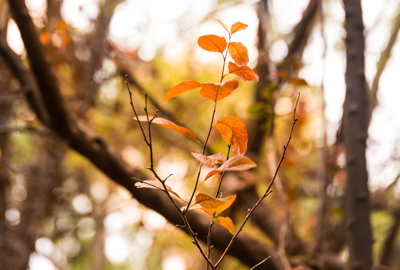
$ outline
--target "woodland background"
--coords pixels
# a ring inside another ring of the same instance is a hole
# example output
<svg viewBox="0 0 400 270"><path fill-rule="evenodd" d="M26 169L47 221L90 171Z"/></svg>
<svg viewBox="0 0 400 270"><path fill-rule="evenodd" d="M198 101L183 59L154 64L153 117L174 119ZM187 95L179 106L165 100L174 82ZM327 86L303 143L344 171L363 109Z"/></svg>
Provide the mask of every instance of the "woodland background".
<svg viewBox="0 0 400 270"><path fill-rule="evenodd" d="M0 0L0 269L60 270L65 269L160 269L164 270L205 269L205 263L188 236L176 226L181 220L163 194L154 190L136 189L132 177L147 179L148 154L138 126L134 121L125 84L125 73L132 88L136 108L144 108L144 93L148 94L150 112L160 110L158 115L193 130L198 138L204 140L212 107L211 103L198 98L198 93L188 93L160 105L163 95L176 83L187 80L215 81L220 74L220 59L200 50L196 43L198 36L208 34L225 35L216 18L229 25L239 20L250 27L237 35L249 49L250 63L261 79L258 83L242 83L239 90L219 103L219 118L229 114L245 121L249 135L248 154L259 166L250 172L227 174L223 188L225 193L239 195L228 214L238 224L268 185L290 131L294 104L299 91L301 95L293 138L272 193L257 210L220 269L247 269L271 254L272 258L257 269L346 269L400 269L400 250L399 117L398 102L400 98L398 80L400 48L396 38L400 28L399 1L362 1L364 30L362 26L360 3L354 0L254 1L198 1L28 0ZM189 153L199 146L179 133L154 126L155 167L161 175L175 174L168 183L180 193L190 193L198 163ZM205 239L209 220L203 213L194 211L189 217L200 239ZM223 249L229 239L229 233L219 226L214 229L214 247ZM209 154L225 151L226 145L216 132L212 134ZM344 114L342 106L347 92ZM363 53L365 34L365 59Z"/></svg>

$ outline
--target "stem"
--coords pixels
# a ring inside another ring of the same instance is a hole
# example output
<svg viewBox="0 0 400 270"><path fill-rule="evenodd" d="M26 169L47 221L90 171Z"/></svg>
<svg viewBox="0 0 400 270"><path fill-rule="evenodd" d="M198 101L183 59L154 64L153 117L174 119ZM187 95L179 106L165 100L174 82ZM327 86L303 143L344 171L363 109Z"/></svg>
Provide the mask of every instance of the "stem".
<svg viewBox="0 0 400 270"><path fill-rule="evenodd" d="M207 238L207 250L208 254L207 255L210 260L211 260L212 256L211 238L212 226L213 228L214 221L211 219L209 226L209 228ZM207 270L210 270L210 266L208 263L207 268Z"/></svg>
<svg viewBox="0 0 400 270"><path fill-rule="evenodd" d="M223 171L219 184L217 191L215 195L215 198L217 198L219 194L222 183L223 177L224 179L225 171ZM228 146L227 161L229 158L231 146L231 144L229 144Z"/></svg>
<svg viewBox="0 0 400 270"><path fill-rule="evenodd" d="M299 93L296 104L294 109L293 118L293 122L290 134L288 140L286 144L283 148L284 148L280 161L275 171L275 173L272 180L270 184L265 192L251 209L249 209L247 214L245 218L240 227L236 233L232 238L228 245L224 251L220 258L215 265L216 269L230 249L250 217L251 215L264 198L265 198L272 192L271 188L276 178L281 165L284 159L285 154L289 144L292 138L292 136L295 124L298 121L295 117L297 107L300 96L300 93Z"/></svg>

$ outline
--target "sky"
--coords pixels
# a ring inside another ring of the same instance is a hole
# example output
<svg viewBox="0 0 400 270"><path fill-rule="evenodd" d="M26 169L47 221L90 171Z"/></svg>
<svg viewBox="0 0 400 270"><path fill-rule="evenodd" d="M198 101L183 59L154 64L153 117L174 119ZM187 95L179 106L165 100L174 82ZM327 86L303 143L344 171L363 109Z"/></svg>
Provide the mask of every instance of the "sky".
<svg viewBox="0 0 400 270"><path fill-rule="evenodd" d="M197 40L198 36L208 34L225 35L225 30L214 20L202 21L216 6L216 0L127 0L116 8L110 27L109 38L126 49L138 49L138 56L145 61L151 61L158 51L162 50L168 59L178 60L187 44ZM345 91L344 75L345 71L345 55L342 47L345 34L343 27L344 13L341 1L337 0L325 1L325 40L321 36L321 29L317 26L303 57L305 64L299 75L311 84L324 87L325 113L327 120L328 141L332 143L341 118ZM379 104L374 113L369 132L368 166L371 188L383 187L392 181L398 172L396 165L382 166L392 156L395 143L399 141L400 127L398 104L400 100L400 88L398 82L398 72L400 68L400 46L398 41L393 50L392 56L382 76L378 96ZM389 36L391 22L399 7L399 1L391 0L362 0L366 39L366 77L370 84L374 76L380 53L385 47ZM229 25L239 21L249 25L248 29L237 34L239 39L247 41L250 59L257 59L256 40L256 32L258 24L255 8L256 1L250 0L213 14L213 18L218 19ZM98 13L97 0L64 0L62 14L67 23L84 31L91 30L91 21ZM309 0L272 0L273 14L280 14L273 17L272 22L284 37L300 19L303 11ZM126 242L115 226L115 219L130 222L123 219L123 215L117 213L105 220L108 230L105 252L110 261L118 262L126 259L129 253L107 249L109 245L125 247L124 250L139 248ZM50 270L57 269L45 255L51 247L46 239L40 239L38 252L31 255L31 270ZM271 58L276 61L282 59L288 51L283 38L277 35L271 38ZM23 53L23 48L16 25L12 21L9 26L8 39L10 45L18 53ZM185 261L176 254L171 254L162 266L163 270L176 269L185 269ZM45 0L26 0L34 17L39 18L45 10ZM201 64L205 65L218 57L196 48L194 58ZM83 196L76 198L76 207L85 212L84 206L90 207ZM153 228L144 234L142 244L151 244ZM165 222L159 214L149 214L146 218L152 221ZM324 58L324 45L325 41L327 47ZM250 65L256 64L250 60ZM400 184L397 190L400 192Z"/></svg>

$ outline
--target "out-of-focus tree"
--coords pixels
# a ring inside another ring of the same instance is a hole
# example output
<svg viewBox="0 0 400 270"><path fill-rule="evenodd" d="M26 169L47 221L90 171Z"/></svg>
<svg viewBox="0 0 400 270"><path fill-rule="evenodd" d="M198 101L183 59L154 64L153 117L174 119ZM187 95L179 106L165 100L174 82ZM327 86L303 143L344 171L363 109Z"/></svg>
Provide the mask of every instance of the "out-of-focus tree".
<svg viewBox="0 0 400 270"><path fill-rule="evenodd" d="M180 125L190 127L201 140L207 135L199 132L207 123L208 115L197 113L211 109L207 102L194 102L190 93L161 106L162 95L176 83L185 80L213 80L215 66L202 67L193 56L195 49L189 46L180 62L172 62L160 49L151 61L141 59L140 46L130 49L129 45L113 40L109 30L115 11L128 1L98 0L96 15L91 16L85 29L79 29L66 22L61 11L67 0L46 0L46 11L39 16L27 8L23 0L0 1L0 269L46 269L84 269L142 269L205 269L206 264L177 224L182 225L182 220L164 194L155 190L137 189L133 178L147 179L147 154L140 130L133 120L129 105L129 97L124 86L125 74L132 88L135 106L142 108L147 94L150 112L159 109L159 115ZM237 225L258 199L272 177L282 152L282 147L290 131L293 105L299 91L301 96L297 114L298 121L293 140L273 188L274 192L255 211L247 227L228 253L232 256L218 268L225 269L248 269L270 255L272 257L256 269L371 269L374 265L383 269L399 269L399 212L398 176L384 190L368 190L365 150L372 113L378 103L379 82L395 43L400 26L398 14L394 19L387 45L383 51L369 92L364 73L364 34L360 0L344 0L346 46L339 46L347 54L346 93L342 127L338 130L335 143L328 142L325 114L324 85L312 85L301 77L301 70L308 61L304 54L314 36L319 35L327 47L325 21L331 14L328 8L332 1L310 0L297 24L284 36L275 28L274 18L286 15L273 13L273 1L262 0L251 6L258 14L256 73L261 77L258 84L244 86L240 94L234 94L220 110L245 119L249 135L249 156L260 165L255 171L227 174L222 187L224 194L237 193L237 198L228 214ZM166 175L175 174L170 183L184 193L189 192L197 165L187 149L195 148L195 144L154 126L154 145L158 171ZM201 212L191 212L187 216L200 240L206 241L209 220ZM8 25L18 25L24 45L24 51L18 56L7 43ZM221 10L241 3L237 1L220 1L208 15L190 23L202 25L217 16ZM223 251L230 238L225 229L216 227L213 231L214 247ZM272 48L283 41L288 53L277 60L272 57ZM211 154L226 148L225 143L212 133L215 142L206 149ZM180 20L186 23L188 19L182 11ZM191 35L183 28L180 36ZM84 6L76 18L85 14ZM392 162L398 162L398 155L394 154ZM140 3L132 1L131 5L141 7Z"/></svg>

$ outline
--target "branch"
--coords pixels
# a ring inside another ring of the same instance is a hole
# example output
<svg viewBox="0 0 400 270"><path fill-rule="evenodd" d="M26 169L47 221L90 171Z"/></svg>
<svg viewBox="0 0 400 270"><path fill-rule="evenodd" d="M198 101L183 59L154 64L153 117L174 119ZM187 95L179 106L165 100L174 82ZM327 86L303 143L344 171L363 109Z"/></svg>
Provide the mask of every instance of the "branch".
<svg viewBox="0 0 400 270"><path fill-rule="evenodd" d="M379 88L379 82L382 74L391 55L392 49L396 42L397 38L400 28L400 13L398 13L394 20L394 24L391 30L391 34L389 40L385 49L381 53L380 58L377 63L377 70L371 86L371 105L369 113L369 122L371 122L372 113L378 104L377 95Z"/></svg>

